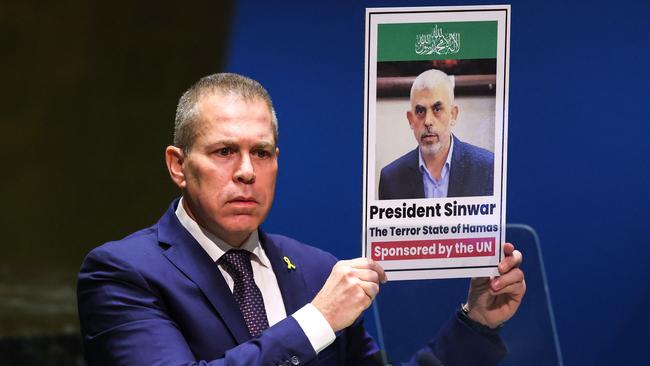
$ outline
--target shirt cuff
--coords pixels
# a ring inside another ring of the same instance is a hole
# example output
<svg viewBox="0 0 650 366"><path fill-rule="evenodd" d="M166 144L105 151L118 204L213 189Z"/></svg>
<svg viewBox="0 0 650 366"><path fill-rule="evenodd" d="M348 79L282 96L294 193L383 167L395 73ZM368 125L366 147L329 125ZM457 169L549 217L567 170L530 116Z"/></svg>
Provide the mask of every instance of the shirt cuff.
<svg viewBox="0 0 650 366"><path fill-rule="evenodd" d="M323 315L310 303L308 303L292 315L304 332L313 348L317 354L334 342L335 338L335 335L331 327Z"/></svg>

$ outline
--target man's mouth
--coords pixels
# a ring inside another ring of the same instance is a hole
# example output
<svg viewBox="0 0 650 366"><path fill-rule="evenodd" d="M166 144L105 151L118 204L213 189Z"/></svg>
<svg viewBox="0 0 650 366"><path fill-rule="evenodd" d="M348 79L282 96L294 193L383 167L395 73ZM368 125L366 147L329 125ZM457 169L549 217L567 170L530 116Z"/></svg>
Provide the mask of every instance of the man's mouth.
<svg viewBox="0 0 650 366"><path fill-rule="evenodd" d="M234 198L229 200L228 201L229 204L240 205L255 205L258 203L256 199L254 197L250 196L238 196Z"/></svg>
<svg viewBox="0 0 650 366"><path fill-rule="evenodd" d="M439 137L438 134L434 133L423 133L421 136L421 141L426 142L433 142L438 141Z"/></svg>

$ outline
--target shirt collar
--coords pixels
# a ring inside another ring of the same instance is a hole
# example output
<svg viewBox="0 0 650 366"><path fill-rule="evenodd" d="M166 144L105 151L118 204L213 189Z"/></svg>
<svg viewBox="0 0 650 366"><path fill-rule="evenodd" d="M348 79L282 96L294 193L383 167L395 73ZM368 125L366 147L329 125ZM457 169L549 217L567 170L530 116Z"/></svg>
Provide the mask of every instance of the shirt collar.
<svg viewBox="0 0 650 366"><path fill-rule="evenodd" d="M263 249L260 243L258 231L254 230L251 234L239 248L235 248L224 241L201 226L189 216L183 205L183 198L181 198L176 209L175 213L180 222L197 241L215 263L219 260L221 256L231 249L240 249L248 251L254 255L252 257L265 267L271 268L270 262Z"/></svg>
<svg viewBox="0 0 650 366"><path fill-rule="evenodd" d="M451 161L453 152L454 144L453 134L450 138L450 145L446 160L441 172L441 179L447 175L451 168ZM419 147L418 148L419 168L420 172L428 174L432 178L430 174L423 159L421 151Z"/></svg>

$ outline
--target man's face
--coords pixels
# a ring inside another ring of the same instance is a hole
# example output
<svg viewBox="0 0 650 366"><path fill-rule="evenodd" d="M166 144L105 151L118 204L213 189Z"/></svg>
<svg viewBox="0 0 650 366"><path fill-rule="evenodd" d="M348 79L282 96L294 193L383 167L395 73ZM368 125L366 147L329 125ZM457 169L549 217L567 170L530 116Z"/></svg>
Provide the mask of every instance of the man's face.
<svg viewBox="0 0 650 366"><path fill-rule="evenodd" d="M451 97L444 86L438 86L431 89L416 90L411 99L411 108L407 113L407 117L409 124L420 147L422 154L426 156L435 156L440 152L446 152L450 143L451 133L452 128L455 124L458 113L458 107L452 104Z"/></svg>
<svg viewBox="0 0 650 366"><path fill-rule="evenodd" d="M182 167L185 182L180 184L191 215L198 223L233 246L238 246L261 224L269 212L273 199L278 165L277 158L279 152L274 137L271 113L267 104L261 99L245 100L237 96L217 94L203 97L199 103L199 121L198 134L188 154L184 156Z"/></svg>

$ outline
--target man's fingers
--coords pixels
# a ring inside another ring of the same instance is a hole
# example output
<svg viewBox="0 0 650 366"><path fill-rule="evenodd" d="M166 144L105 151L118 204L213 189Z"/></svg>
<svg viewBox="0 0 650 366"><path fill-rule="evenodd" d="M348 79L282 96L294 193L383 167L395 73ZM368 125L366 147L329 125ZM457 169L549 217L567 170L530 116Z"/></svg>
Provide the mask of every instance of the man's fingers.
<svg viewBox="0 0 650 366"><path fill-rule="evenodd" d="M518 267L501 276L497 278L494 278L491 282L490 287L493 293L497 294L503 292L502 290L514 284L523 282L524 278L524 273Z"/></svg>
<svg viewBox="0 0 650 366"><path fill-rule="evenodd" d="M379 291L379 284L375 282L368 282L360 280L359 281L359 286L360 286L371 301L375 298Z"/></svg>
<svg viewBox="0 0 650 366"><path fill-rule="evenodd" d="M385 273L379 264L367 258L358 258L350 260L337 262L324 285L312 301L313 305L321 312L335 332L352 324L362 311L368 308L380 290L379 282L385 278Z"/></svg>
<svg viewBox="0 0 650 366"><path fill-rule="evenodd" d="M352 267L357 268L369 268L369 267L373 261L373 260L369 258L359 257L347 260L341 260L340 262Z"/></svg>
<svg viewBox="0 0 650 366"><path fill-rule="evenodd" d="M488 282L489 282L491 278L489 277L473 277L475 278L471 278L471 282L470 283L472 287L479 287L486 286Z"/></svg>
<svg viewBox="0 0 650 366"><path fill-rule="evenodd" d="M524 279L523 281L517 282L509 285L505 287L498 291L495 291L491 289L490 291L493 296L498 296L506 294L507 295L513 295L517 296L519 295L523 296L526 290L526 284Z"/></svg>
<svg viewBox="0 0 650 366"><path fill-rule="evenodd" d="M352 270L356 277L363 281L367 282L371 282L379 284L380 282L379 275L376 271L368 269L359 269L353 268Z"/></svg>
<svg viewBox="0 0 650 366"><path fill-rule="evenodd" d="M518 250L514 250L510 254L505 256L499 264L498 267L500 274L505 274L511 270L520 266L522 262L523 258L522 254Z"/></svg>
<svg viewBox="0 0 650 366"><path fill-rule="evenodd" d="M379 263L369 258L356 258L354 259L345 261L341 261L349 266L356 269L365 269L375 271L378 275L379 281L384 284L387 280L387 278L384 270Z"/></svg>
<svg viewBox="0 0 650 366"><path fill-rule="evenodd" d="M514 245L512 243L506 242L504 245L504 252L506 256L510 255L515 249Z"/></svg>

